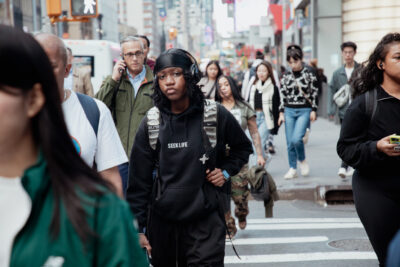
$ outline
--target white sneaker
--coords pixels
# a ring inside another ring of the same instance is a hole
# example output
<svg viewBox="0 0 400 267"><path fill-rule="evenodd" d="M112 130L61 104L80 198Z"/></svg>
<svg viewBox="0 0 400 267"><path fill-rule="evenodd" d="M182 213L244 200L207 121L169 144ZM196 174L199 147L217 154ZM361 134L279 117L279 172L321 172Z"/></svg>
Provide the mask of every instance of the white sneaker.
<svg viewBox="0 0 400 267"><path fill-rule="evenodd" d="M348 176L352 177L355 170L353 170L355 169L349 166L346 173L346 176Z"/></svg>
<svg viewBox="0 0 400 267"><path fill-rule="evenodd" d="M300 161L299 166L301 171L301 175L303 176L307 176L309 175L310 169L308 164L305 160L301 162Z"/></svg>
<svg viewBox="0 0 400 267"><path fill-rule="evenodd" d="M303 143L304 145L308 143L308 141L310 133L310 129L308 128L307 127L305 135L303 137Z"/></svg>
<svg viewBox="0 0 400 267"><path fill-rule="evenodd" d="M297 173L295 169L294 168L290 168L288 172L284 175L284 179L292 179L297 177Z"/></svg>
<svg viewBox="0 0 400 267"><path fill-rule="evenodd" d="M346 178L347 171L344 167L340 167L342 168L339 168L338 174L342 179Z"/></svg>

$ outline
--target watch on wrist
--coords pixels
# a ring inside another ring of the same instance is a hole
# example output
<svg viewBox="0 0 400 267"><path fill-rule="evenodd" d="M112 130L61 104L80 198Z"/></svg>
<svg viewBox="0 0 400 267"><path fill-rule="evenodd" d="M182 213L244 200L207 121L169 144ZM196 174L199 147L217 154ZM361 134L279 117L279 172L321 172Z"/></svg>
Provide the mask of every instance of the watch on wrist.
<svg viewBox="0 0 400 267"><path fill-rule="evenodd" d="M229 173L225 170L223 170L222 173L227 181L228 179L229 181L230 177Z"/></svg>

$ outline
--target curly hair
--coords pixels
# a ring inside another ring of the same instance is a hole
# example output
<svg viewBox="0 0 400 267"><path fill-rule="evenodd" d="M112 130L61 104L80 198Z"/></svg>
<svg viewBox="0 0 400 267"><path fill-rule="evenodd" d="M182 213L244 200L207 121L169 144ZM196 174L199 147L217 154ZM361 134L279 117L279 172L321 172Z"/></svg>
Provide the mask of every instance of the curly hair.
<svg viewBox="0 0 400 267"><path fill-rule="evenodd" d="M389 50L391 44L396 42L400 42L400 33L390 33L385 35L377 45L372 53L369 57L368 60L363 63L364 66L361 72L361 75L353 80L352 86L354 89L354 96L360 95L366 92L375 88L383 82L383 70L377 67L378 61L385 61L385 58Z"/></svg>
<svg viewBox="0 0 400 267"><path fill-rule="evenodd" d="M196 103L201 105L203 108L204 102L204 95L200 88L197 84L199 79L193 76L190 70L184 70L183 74L184 76L187 92L187 94L192 104ZM159 79L156 75L153 85L153 91L152 98L155 106L159 108L159 109L164 108L170 108L171 106L170 100L163 94L159 85Z"/></svg>

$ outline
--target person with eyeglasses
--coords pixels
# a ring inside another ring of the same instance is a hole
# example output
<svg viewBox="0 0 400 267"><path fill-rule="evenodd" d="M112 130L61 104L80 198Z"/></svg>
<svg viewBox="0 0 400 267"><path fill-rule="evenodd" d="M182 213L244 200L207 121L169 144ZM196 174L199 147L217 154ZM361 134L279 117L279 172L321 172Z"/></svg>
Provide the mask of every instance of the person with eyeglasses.
<svg viewBox="0 0 400 267"><path fill-rule="evenodd" d="M109 107L112 112L118 132L127 156L129 157L135 137L137 131L140 123L146 113L153 105L151 96L153 92L152 88L154 78L153 73L149 66L144 64L145 56L143 43L138 37L129 36L121 41L121 58L114 66L112 74L105 78L98 93L94 96L102 101ZM123 181L123 190L126 191L128 176L128 168L129 164L127 163L119 166L120 173Z"/></svg>

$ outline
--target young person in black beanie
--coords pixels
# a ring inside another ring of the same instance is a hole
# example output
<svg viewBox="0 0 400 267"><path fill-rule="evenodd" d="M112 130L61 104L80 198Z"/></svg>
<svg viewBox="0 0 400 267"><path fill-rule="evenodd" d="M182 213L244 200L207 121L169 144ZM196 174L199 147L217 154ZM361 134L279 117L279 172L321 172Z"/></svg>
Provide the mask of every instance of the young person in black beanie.
<svg viewBox="0 0 400 267"><path fill-rule="evenodd" d="M203 94L197 84L201 76L196 61L188 52L180 49L171 49L164 52L157 58L154 70L155 78L153 99L155 107L148 111L137 133L131 154L130 181L127 196L131 209L138 219L141 245L146 248L152 259L152 263L155 267L164 266L224 266L225 233L223 188L231 176L237 174L252 152L251 144L234 117L224 108L213 101L205 100ZM157 176L154 180L152 172L156 169Z"/></svg>

